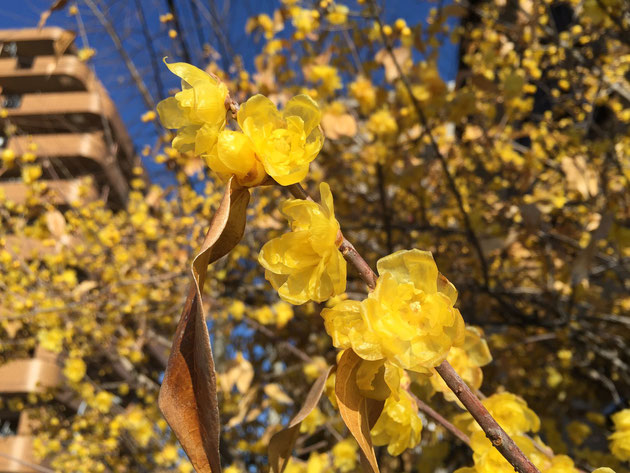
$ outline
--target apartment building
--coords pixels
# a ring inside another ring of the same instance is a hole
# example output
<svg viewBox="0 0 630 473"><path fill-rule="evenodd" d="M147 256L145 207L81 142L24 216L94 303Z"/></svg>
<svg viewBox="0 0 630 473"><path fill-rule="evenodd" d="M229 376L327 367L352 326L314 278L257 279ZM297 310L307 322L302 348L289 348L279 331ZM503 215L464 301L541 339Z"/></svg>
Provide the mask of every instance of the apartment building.
<svg viewBox="0 0 630 473"><path fill-rule="evenodd" d="M133 145L113 103L89 66L78 58L73 33L54 27L40 29L0 30L0 152L10 148L17 157L31 151L43 169L42 179L48 186L47 198L56 205L64 205L75 199L78 191L85 188L85 179L89 177L88 197L104 198L113 209L123 206L127 198L128 186L135 161ZM64 379L53 355L38 347L31 358L11 361L0 366L0 399L36 393L59 384ZM0 473L29 473L39 471L33 453L32 423L25 414L12 411L0 401ZM19 166L0 171L0 192L12 201L21 202L27 197L27 187L21 182ZM29 240L18 235L8 235L29 251Z"/></svg>

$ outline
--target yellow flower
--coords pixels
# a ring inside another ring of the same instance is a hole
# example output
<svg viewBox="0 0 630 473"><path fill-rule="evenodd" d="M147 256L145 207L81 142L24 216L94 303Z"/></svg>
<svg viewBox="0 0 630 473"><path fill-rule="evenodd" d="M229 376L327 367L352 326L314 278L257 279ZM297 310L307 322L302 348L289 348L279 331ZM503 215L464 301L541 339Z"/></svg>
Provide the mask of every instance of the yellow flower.
<svg viewBox="0 0 630 473"><path fill-rule="evenodd" d="M238 464L233 464L224 469L224 472L227 473L241 473L243 472L242 468L240 468Z"/></svg>
<svg viewBox="0 0 630 473"><path fill-rule="evenodd" d="M518 396L509 392L503 392L491 396L483 400L482 403L494 418L506 432L510 435L524 434L526 432L537 432L540 427L540 420L534 411L528 407L526 402ZM464 430L473 433L481 429L467 412L456 417L455 423Z"/></svg>
<svg viewBox="0 0 630 473"><path fill-rule="evenodd" d="M313 434L317 428L325 423L326 417L318 407L315 407L304 419L300 425L300 432L304 433Z"/></svg>
<svg viewBox="0 0 630 473"><path fill-rule="evenodd" d="M166 23L173 20L174 18L173 14L169 12L170 13L160 15L160 17L159 18L161 23Z"/></svg>
<svg viewBox="0 0 630 473"><path fill-rule="evenodd" d="M3 162L2 165L7 167L11 167L14 164L16 155L15 156L15 152L11 149L6 148L2 150L1 157Z"/></svg>
<svg viewBox="0 0 630 473"><path fill-rule="evenodd" d="M81 48L77 53L77 57L78 57L80 61L85 62L92 58L95 55L96 51L92 48Z"/></svg>
<svg viewBox="0 0 630 473"><path fill-rule="evenodd" d="M100 391L94 398L93 406L102 413L107 413L110 409L113 402L114 396L110 393L106 391Z"/></svg>
<svg viewBox="0 0 630 473"><path fill-rule="evenodd" d="M144 411L140 408L136 406L128 411L122 420L124 427L129 431L140 446L145 447L151 439L155 435L153 423L148 419Z"/></svg>
<svg viewBox="0 0 630 473"><path fill-rule="evenodd" d="M606 467L600 467L593 471L592 473L615 473L615 471L610 468Z"/></svg>
<svg viewBox="0 0 630 473"><path fill-rule="evenodd" d="M321 453L312 452L309 457L306 468L306 473L330 473L330 459L327 453Z"/></svg>
<svg viewBox="0 0 630 473"><path fill-rule="evenodd" d="M421 440L422 422L418 416L417 405L406 391L402 390L398 393L398 401L393 395L386 399L382 413L371 431L373 443L377 446L387 445L387 450L390 455L400 455L405 449L415 447Z"/></svg>
<svg viewBox="0 0 630 473"><path fill-rule="evenodd" d="M261 95L254 95L238 111L238 123L244 133L251 141L252 149L247 148L247 153L253 151L264 167L265 171L281 185L292 185L302 180L308 172L310 162L314 160L323 145L323 136L319 128L321 113L316 103L306 95L298 95L290 99L281 114L271 100Z"/></svg>
<svg viewBox="0 0 630 473"><path fill-rule="evenodd" d="M452 346L459 346L464 342L465 326L459 310L453 307L458 293L444 277L439 274L431 253L415 249L399 251L379 260L377 264L379 276L375 290L362 302L348 300L322 311L326 329L336 347L342 349L351 348L364 360L386 360L397 367L425 374L445 360Z"/></svg>
<svg viewBox="0 0 630 473"><path fill-rule="evenodd" d="M78 382L82 380L85 375L86 371L86 366L84 361L80 358L70 358L66 360L65 365L63 372L67 379L73 382Z"/></svg>
<svg viewBox="0 0 630 473"><path fill-rule="evenodd" d="M376 90L370 80L363 76L359 76L354 82L349 85L349 89L350 95L358 101L362 113L369 113L374 107L376 103Z"/></svg>
<svg viewBox="0 0 630 473"><path fill-rule="evenodd" d="M381 137L391 136L398 131L398 124L388 109L383 109L372 114L368 120L367 125L368 130L375 135Z"/></svg>
<svg viewBox="0 0 630 473"><path fill-rule="evenodd" d="M474 433L471 437L470 445L473 450L473 459L475 466L471 468L461 468L455 471L455 473L513 473L514 469L496 448L492 444L486 437L484 432L480 430ZM546 471L553 463L541 452L536 448L533 442L529 437L522 435L517 435L512 437L515 443L540 471ZM558 470L553 473L559 473L564 470Z"/></svg>
<svg viewBox="0 0 630 473"><path fill-rule="evenodd" d="M293 318L294 314L292 306L285 302L281 301L273 305L276 313L276 324L278 328L282 328Z"/></svg>
<svg viewBox="0 0 630 473"><path fill-rule="evenodd" d="M175 445L171 444L167 444L169 445L164 446L161 452L158 453L156 460L161 465L172 465L177 460L179 456L178 449ZM228 472L229 468L224 471Z"/></svg>
<svg viewBox="0 0 630 473"><path fill-rule="evenodd" d="M310 81L315 82L321 81L320 92L324 95L328 95L334 93L335 90L342 88L341 79L336 68L329 65L314 65L309 68L308 77Z"/></svg>
<svg viewBox="0 0 630 473"><path fill-rule="evenodd" d="M265 269L265 277L278 292L282 299L293 304L301 304L310 300L322 302L335 295L343 293L346 287L346 263L338 247L339 225L334 215L333 199L328 184L320 183L321 204L309 201L293 199L286 201L281 208L281 212L289 221L291 232L267 242L262 248L258 260Z"/></svg>
<svg viewBox="0 0 630 473"><path fill-rule="evenodd" d="M324 357L319 356L315 356L310 363L305 364L303 367L303 372L311 382L312 381L318 378L327 367L327 363Z"/></svg>
<svg viewBox="0 0 630 473"><path fill-rule="evenodd" d="M41 347L52 352L59 353L63 350L64 331L58 328L54 328L49 330L42 330L38 332L37 337Z"/></svg>
<svg viewBox="0 0 630 473"><path fill-rule="evenodd" d="M27 165L22 168L22 180L27 184L31 184L42 176L42 170L41 166L37 165Z"/></svg>
<svg viewBox="0 0 630 473"><path fill-rule="evenodd" d="M349 12L349 8L347 6L339 4L335 4L328 13L326 17L329 22L334 25L341 25L345 24L347 20L347 16Z"/></svg>
<svg viewBox="0 0 630 473"><path fill-rule="evenodd" d="M545 470L545 473L577 473L580 471L574 467L574 463L572 459L565 455L555 455L551 460L551 466Z"/></svg>
<svg viewBox="0 0 630 473"><path fill-rule="evenodd" d="M483 380L483 373L480 367L492 362L492 357L480 330L474 327L467 327L464 343L462 347L452 347L447 357L447 360L468 386L475 390L480 388ZM457 398L439 375L434 372L430 379L431 384L435 390L442 393L447 400L456 402Z"/></svg>
<svg viewBox="0 0 630 473"><path fill-rule="evenodd" d="M154 120L156 117L156 112L152 110L150 110L146 112L141 116L141 121L146 123L147 122Z"/></svg>
<svg viewBox="0 0 630 473"><path fill-rule="evenodd" d="M318 19L319 15L317 11L313 10L296 7L291 9L292 23L298 32L303 37L319 27Z"/></svg>
<svg viewBox="0 0 630 473"><path fill-rule="evenodd" d="M348 438L336 444L332 450L333 460L333 464L336 470L340 471L342 473L346 473L350 471L354 471L357 465L357 445L355 440L351 438Z"/></svg>
<svg viewBox="0 0 630 473"><path fill-rule="evenodd" d="M610 449L615 457L622 461L630 461L630 409L625 409L618 412L611 417L615 427L615 432L609 437L610 443Z"/></svg>
<svg viewBox="0 0 630 473"><path fill-rule="evenodd" d="M216 145L219 133L224 128L226 114L225 101L228 94L227 87L216 79L205 72L189 64L181 62L169 64L164 62L171 72L182 79L181 85L182 90L171 97L161 101L157 106L157 112L164 127L178 130L176 135L172 142L172 147L181 152L193 151L197 155L204 155L210 153Z"/></svg>

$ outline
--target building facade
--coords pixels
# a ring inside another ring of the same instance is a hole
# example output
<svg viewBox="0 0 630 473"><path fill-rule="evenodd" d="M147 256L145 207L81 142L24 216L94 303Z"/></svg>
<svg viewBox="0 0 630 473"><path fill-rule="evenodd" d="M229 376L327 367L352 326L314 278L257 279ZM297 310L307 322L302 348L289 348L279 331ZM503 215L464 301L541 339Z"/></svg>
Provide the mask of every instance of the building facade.
<svg viewBox="0 0 630 473"><path fill-rule="evenodd" d="M80 188L84 197L87 184L89 198L104 198L111 208L120 208L125 204L133 168L136 162L132 143L113 103L89 66L77 56L73 33L57 28L52 27L41 29L0 30L0 153L8 150L14 155L34 154L43 171L41 179L47 186L46 198L53 204L62 207L75 199ZM36 348L31 358L11 361L0 366L0 399L41 392L62 382L63 377L54 355L41 348ZM0 401L0 473L29 473L38 471L33 452L32 423L24 413L14 412ZM0 170L0 192L9 200L20 203L27 199L28 189L21 179L19 166ZM26 253L33 251L28 239L18 235L6 235Z"/></svg>

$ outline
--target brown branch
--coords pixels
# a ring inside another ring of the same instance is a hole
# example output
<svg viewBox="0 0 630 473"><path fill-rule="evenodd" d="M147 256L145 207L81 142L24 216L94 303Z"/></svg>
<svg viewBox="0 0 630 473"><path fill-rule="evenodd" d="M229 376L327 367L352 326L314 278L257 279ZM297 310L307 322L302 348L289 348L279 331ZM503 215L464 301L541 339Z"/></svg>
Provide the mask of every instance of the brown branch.
<svg viewBox="0 0 630 473"><path fill-rule="evenodd" d="M435 369L438 373L470 413L477 422L493 445L515 469L518 473L540 473L539 471L523 453L511 438L500 426L495 420L477 397L455 371L451 365L445 360Z"/></svg>

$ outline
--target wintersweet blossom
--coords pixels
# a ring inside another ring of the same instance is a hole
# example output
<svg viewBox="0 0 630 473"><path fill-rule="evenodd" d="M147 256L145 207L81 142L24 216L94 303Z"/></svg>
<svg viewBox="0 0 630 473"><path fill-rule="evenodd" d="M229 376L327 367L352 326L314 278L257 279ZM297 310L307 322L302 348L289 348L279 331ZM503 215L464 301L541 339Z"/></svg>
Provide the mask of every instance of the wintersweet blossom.
<svg viewBox="0 0 630 473"><path fill-rule="evenodd" d="M387 450L390 455L399 455L408 448L413 448L420 442L422 427L422 423L418 415L417 405L406 391L401 390L398 396L390 396L386 401L382 412L371 432L373 444L377 446L387 445Z"/></svg>
<svg viewBox="0 0 630 473"><path fill-rule="evenodd" d="M319 126L321 118L321 113L317 104L307 95L297 95L288 101L283 111L279 112L274 103L263 95L255 95L242 105L237 115L238 123L243 132L251 141L252 149L267 173L281 185L291 185L303 180L308 172L310 162L315 159L322 147L324 138Z"/></svg>
<svg viewBox="0 0 630 473"><path fill-rule="evenodd" d="M615 432L609 437L610 443L610 449L614 456L623 461L630 461L630 409L625 409L613 415L612 418L615 428Z"/></svg>
<svg viewBox="0 0 630 473"><path fill-rule="evenodd" d="M181 84L182 90L171 97L162 100L157 106L158 115L164 127L171 129L177 129L177 133L172 142L172 147L181 152L193 151L197 155L204 155L210 153L216 145L219 133L225 127L226 115L225 101L228 94L227 87L211 75L192 65L181 62L168 64L165 60L166 65L171 72L182 79Z"/></svg>
<svg viewBox="0 0 630 473"><path fill-rule="evenodd" d="M331 8L326 17L329 22L334 25L344 25L347 21L347 17L349 13L349 9L347 6L340 4L334 4Z"/></svg>
<svg viewBox="0 0 630 473"><path fill-rule="evenodd" d="M291 231L266 243L261 250L258 258L261 265L266 269L265 276L277 291L282 299L296 305L311 301L322 302L335 295L343 293L346 287L346 263L338 247L339 224L335 218L332 195L328 184L320 183L321 204L306 200L290 199L282 204L281 212L289 221Z"/></svg>
<svg viewBox="0 0 630 473"><path fill-rule="evenodd" d="M358 356L366 360L384 360L400 368L426 374L446 359L451 347L460 345L464 342L465 332L464 322L459 311L453 307L458 292L439 272L430 252L415 249L399 251L379 260L377 264L379 276L376 287L362 302L346 300L322 312L326 328L336 347L341 349L352 348Z"/></svg>
<svg viewBox="0 0 630 473"><path fill-rule="evenodd" d="M525 400L515 394L508 392L496 393L483 400L482 403L501 427L510 435L523 434L527 432L537 432L540 427L540 420L534 411L529 408ZM480 431L481 429L468 413L457 415L455 423L465 431L472 432Z"/></svg>
<svg viewBox="0 0 630 473"><path fill-rule="evenodd" d="M339 442L332 448L333 464L336 470L342 473L345 473L355 471L357 464L357 451L358 447L356 442L352 437Z"/></svg>

